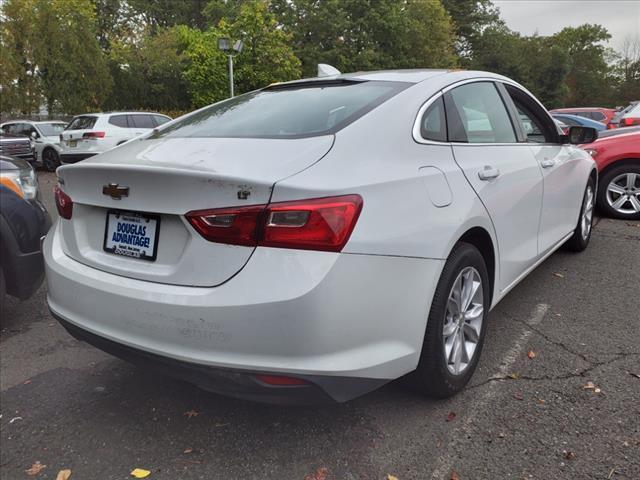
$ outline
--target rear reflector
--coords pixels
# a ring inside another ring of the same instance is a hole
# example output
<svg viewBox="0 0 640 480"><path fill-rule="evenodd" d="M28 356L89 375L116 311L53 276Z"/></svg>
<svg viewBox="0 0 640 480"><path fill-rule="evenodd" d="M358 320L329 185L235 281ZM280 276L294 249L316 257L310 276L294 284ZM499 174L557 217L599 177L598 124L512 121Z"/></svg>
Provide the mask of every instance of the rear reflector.
<svg viewBox="0 0 640 480"><path fill-rule="evenodd" d="M186 214L187 219L202 236L209 241L228 244L328 251L339 252L347 242L355 226L362 207L362 198L358 195L344 195L340 196L253 206L194 211Z"/></svg>
<svg viewBox="0 0 640 480"><path fill-rule="evenodd" d="M91 139L104 138L105 136L105 132L100 132L96 131L94 132L85 132L82 136L83 139Z"/></svg>
<svg viewBox="0 0 640 480"><path fill-rule="evenodd" d="M256 375L255 378L261 382L269 385L276 386L293 386L306 385L309 383L304 380L296 378L284 376L266 375Z"/></svg>
<svg viewBox="0 0 640 480"><path fill-rule="evenodd" d="M72 215L73 206L73 202L71 198L58 187L60 186L54 186L54 195L57 209L60 216L65 219L71 219Z"/></svg>

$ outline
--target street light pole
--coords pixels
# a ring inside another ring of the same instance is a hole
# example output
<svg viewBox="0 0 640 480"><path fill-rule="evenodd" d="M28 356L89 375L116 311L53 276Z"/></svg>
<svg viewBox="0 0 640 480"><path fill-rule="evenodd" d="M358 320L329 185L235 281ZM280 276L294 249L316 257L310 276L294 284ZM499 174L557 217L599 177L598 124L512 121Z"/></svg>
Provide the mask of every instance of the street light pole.
<svg viewBox="0 0 640 480"><path fill-rule="evenodd" d="M220 37L218 40L218 48L227 55L228 59L229 83L230 97L233 98L234 96L234 78L233 61L233 57L241 52L243 47L243 42L240 40L235 41L232 46L231 39L224 37Z"/></svg>
<svg viewBox="0 0 640 480"><path fill-rule="evenodd" d="M234 96L234 81L233 60L233 55L228 55L228 61L229 77L229 81L230 97L233 98Z"/></svg>

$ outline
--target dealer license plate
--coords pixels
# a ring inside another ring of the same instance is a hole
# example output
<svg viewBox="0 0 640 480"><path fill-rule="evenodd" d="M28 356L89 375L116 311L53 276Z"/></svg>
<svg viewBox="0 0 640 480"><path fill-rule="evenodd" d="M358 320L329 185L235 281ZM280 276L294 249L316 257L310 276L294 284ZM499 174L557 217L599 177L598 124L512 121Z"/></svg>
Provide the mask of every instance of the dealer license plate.
<svg viewBox="0 0 640 480"><path fill-rule="evenodd" d="M103 247L106 252L145 260L154 261L157 255L157 248L160 220L160 216L133 212L124 212L111 210L107 212L104 243Z"/></svg>

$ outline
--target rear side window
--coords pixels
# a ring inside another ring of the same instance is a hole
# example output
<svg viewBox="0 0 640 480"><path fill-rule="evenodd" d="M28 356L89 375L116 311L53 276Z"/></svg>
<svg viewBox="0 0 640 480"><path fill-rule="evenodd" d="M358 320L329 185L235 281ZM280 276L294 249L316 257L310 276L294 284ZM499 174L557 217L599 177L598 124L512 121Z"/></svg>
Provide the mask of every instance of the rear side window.
<svg viewBox="0 0 640 480"><path fill-rule="evenodd" d="M92 129L97 121L97 117L93 116L79 116L74 118L71 122L66 128L65 130L77 130Z"/></svg>
<svg viewBox="0 0 640 480"><path fill-rule="evenodd" d="M155 124L151 115L141 114L136 115L129 115L129 121L134 128L145 128L150 129L155 128Z"/></svg>
<svg viewBox="0 0 640 480"><path fill-rule="evenodd" d="M152 117L154 120L156 124L156 126L159 126L164 124L170 121L170 119L166 117L159 115L152 115Z"/></svg>
<svg viewBox="0 0 640 480"><path fill-rule="evenodd" d="M421 137L427 140L445 142L447 141L446 120L445 114L444 101L442 97L440 97L435 102L430 105L423 115L420 126Z"/></svg>
<svg viewBox="0 0 640 480"><path fill-rule="evenodd" d="M607 117L601 112L599 112L595 111L597 112L592 112L592 119L596 120L597 121L601 121L605 119Z"/></svg>
<svg viewBox="0 0 640 480"><path fill-rule="evenodd" d="M460 86L448 92L448 100L446 110L449 127L449 141L453 142L476 143L517 143L516 135L507 110L493 82L478 82Z"/></svg>
<svg viewBox="0 0 640 480"><path fill-rule="evenodd" d="M114 115L109 118L108 123L118 127L124 128L128 128L127 117L127 115Z"/></svg>
<svg viewBox="0 0 640 480"><path fill-rule="evenodd" d="M410 85L403 82L371 81L358 81L340 79L302 82L294 84L275 85L262 90L245 94L210 106L183 119L163 129L151 138L164 136L183 137L229 137L252 138L299 138L332 134L345 127Z"/></svg>

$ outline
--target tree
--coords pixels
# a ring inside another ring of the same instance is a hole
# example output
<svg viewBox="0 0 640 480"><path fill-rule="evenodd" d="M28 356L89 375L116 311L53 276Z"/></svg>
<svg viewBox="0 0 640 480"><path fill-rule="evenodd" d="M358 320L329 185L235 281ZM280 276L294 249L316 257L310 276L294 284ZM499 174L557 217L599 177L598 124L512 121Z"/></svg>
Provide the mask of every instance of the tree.
<svg viewBox="0 0 640 480"><path fill-rule="evenodd" d="M640 99L640 36L636 35L625 38L620 52L617 56L613 69L613 75L616 85L614 92L614 103L617 105L627 105L630 101Z"/></svg>
<svg viewBox="0 0 640 480"><path fill-rule="evenodd" d="M8 68L3 81L3 98L6 93L9 100L14 98L14 107L27 114L37 111L44 97L49 112L62 112L73 113L99 109L110 88L111 79L96 38L94 6L89 0L7 0L3 5L3 18L2 22L3 36L2 45L6 55ZM3 70L6 62L3 55Z"/></svg>
<svg viewBox="0 0 640 480"><path fill-rule="evenodd" d="M427 0L327 0L320 2L313 0L272 0L271 8L280 20L283 29L293 35L294 52L302 60L303 76L315 76L317 63L328 63L343 71L366 70L388 68L446 67L455 65L456 61L453 49L454 33L450 18L439 2Z"/></svg>
<svg viewBox="0 0 640 480"><path fill-rule="evenodd" d="M553 44L567 52L569 60L569 71L567 75L567 85L569 89L565 102L569 106L592 104L593 105L608 104L611 100L609 85L610 66L608 65L606 57L607 51L602 43L609 40L611 36L604 27L597 25L585 24L578 27L567 27L552 37Z"/></svg>
<svg viewBox="0 0 640 480"><path fill-rule="evenodd" d="M505 26L504 22L500 19L500 13L498 8L494 6L491 0L442 0L442 4L452 19L455 31L457 37L456 48L463 61L467 61L473 56L474 52L478 53L483 50L477 43L482 34L489 28L500 29Z"/></svg>
<svg viewBox="0 0 640 480"><path fill-rule="evenodd" d="M154 34L164 28L180 25L185 25L194 28L202 29L206 27L206 20L203 11L209 0L126 0L126 4L130 7L133 12L143 18L145 25L149 27L151 32Z"/></svg>
<svg viewBox="0 0 640 480"><path fill-rule="evenodd" d="M41 101L41 95L42 91L38 76L34 50L37 37L37 30L33 22L32 13L35 7L35 0L6 0L2 5L2 16L0 22L0 84L1 94L0 99L2 112L15 111L27 114L38 111Z"/></svg>
<svg viewBox="0 0 640 480"><path fill-rule="evenodd" d="M190 107L191 101L188 91L188 86L183 73L188 63L188 59L184 52L186 45L182 32L183 27L174 27L169 29L162 29L154 35L146 34L136 43L124 41L113 42L109 56L110 67L114 81L114 90L107 103L109 109L137 109L175 111L184 111Z"/></svg>
<svg viewBox="0 0 640 480"><path fill-rule="evenodd" d="M95 110L99 110L111 87L111 80L105 59L99 47L96 36L94 7L89 0L37 0L34 15L39 37L34 50L36 63L47 107L50 112L72 112L77 113Z"/></svg>

